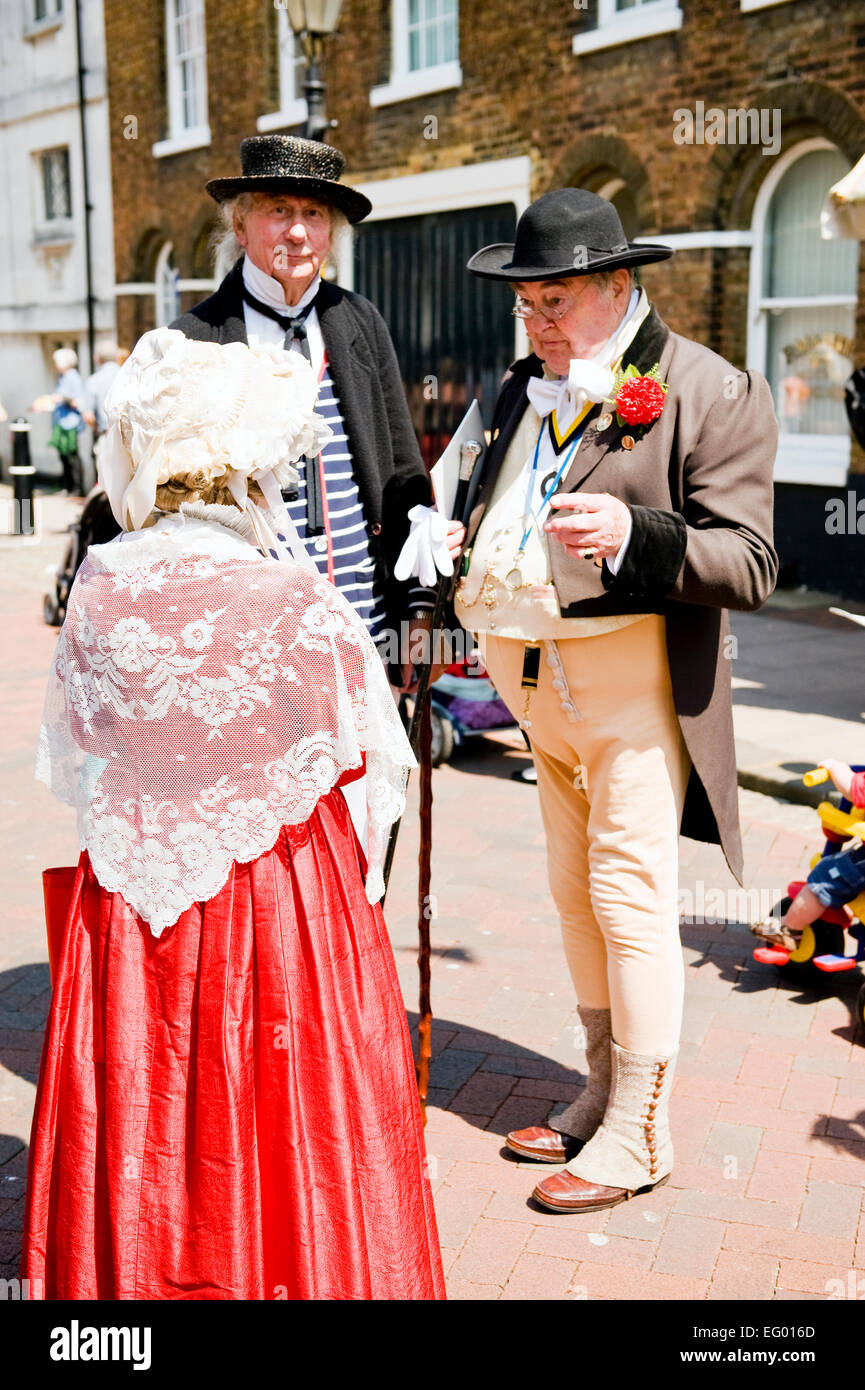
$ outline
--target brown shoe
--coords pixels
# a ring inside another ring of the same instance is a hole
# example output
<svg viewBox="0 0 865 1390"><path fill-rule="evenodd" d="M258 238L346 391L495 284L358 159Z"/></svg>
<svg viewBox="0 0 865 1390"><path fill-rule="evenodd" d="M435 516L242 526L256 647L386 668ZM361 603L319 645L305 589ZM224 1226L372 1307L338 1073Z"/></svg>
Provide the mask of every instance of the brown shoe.
<svg viewBox="0 0 865 1390"><path fill-rule="evenodd" d="M507 1148L521 1157L549 1163L565 1163L577 1155L584 1145L584 1141L543 1126L536 1126L512 1132L507 1135L505 1142Z"/></svg>
<svg viewBox="0 0 865 1390"><path fill-rule="evenodd" d="M669 1174L652 1184L633 1190L606 1186L588 1181L564 1171L544 1180L536 1186L532 1195L536 1201L550 1211L561 1213L593 1212L615 1206L668 1181Z"/></svg>

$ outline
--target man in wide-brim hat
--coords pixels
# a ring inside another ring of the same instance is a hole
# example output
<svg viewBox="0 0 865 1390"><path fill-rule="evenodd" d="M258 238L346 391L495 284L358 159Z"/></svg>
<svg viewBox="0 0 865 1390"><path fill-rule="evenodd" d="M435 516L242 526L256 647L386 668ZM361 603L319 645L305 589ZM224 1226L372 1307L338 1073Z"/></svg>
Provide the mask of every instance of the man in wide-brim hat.
<svg viewBox="0 0 865 1390"><path fill-rule="evenodd" d="M345 161L340 151L323 143L285 135L260 135L241 142L241 174L211 180L205 187L220 206L223 231L217 245L217 263L229 268L216 293L171 324L191 338L221 343L269 344L304 353L320 378L317 408L334 433L318 458L301 460L298 495L287 499L290 515L322 573L328 575L365 620L372 635L392 657L400 650L403 686L410 680L410 654L431 618L435 592L415 583L398 583L392 570L409 531L408 511L431 503L431 491L409 414L392 342L383 319L370 301L321 278L321 271L337 240L372 211L364 194L340 181ZM400 633L409 638L397 647Z"/></svg>
<svg viewBox="0 0 865 1390"><path fill-rule="evenodd" d="M507 1137L508 1148L524 1158L567 1165L535 1187L534 1197L552 1211L602 1210L668 1179L673 1159L668 1109L682 1016L684 973L678 929L678 833L720 844L739 882L742 872L725 609L755 610L772 591L778 565L772 546L772 474L778 430L767 382L669 330L633 280L633 267L672 255L663 245L628 243L613 205L586 190L567 188L538 198L519 219L515 243L482 248L467 265L478 276L510 282L533 349L506 374L496 409L454 605L461 623L478 637L490 676L531 740L546 838L550 886L560 914L566 955L575 986L589 1069L587 1085L563 1113Z"/></svg>

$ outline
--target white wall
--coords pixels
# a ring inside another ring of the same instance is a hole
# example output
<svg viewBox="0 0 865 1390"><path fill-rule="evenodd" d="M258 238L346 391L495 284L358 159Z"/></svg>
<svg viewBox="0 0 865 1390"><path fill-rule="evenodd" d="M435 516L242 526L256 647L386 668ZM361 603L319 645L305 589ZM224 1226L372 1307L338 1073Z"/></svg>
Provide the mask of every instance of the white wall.
<svg viewBox="0 0 865 1390"><path fill-rule="evenodd" d="M0 7L0 245L0 398L10 419L26 412L34 397L55 385L50 353L59 341L76 348L83 376L88 374L83 180L78 99L74 0L65 0L57 26L33 24L32 0L2 0ZM109 137L102 0L82 0L82 57L85 70L86 121L91 211L90 227L97 338L114 336L114 269ZM39 150L65 145L69 148L72 215L66 240L57 241L58 229L47 232L40 219ZM45 446L49 430L46 416L31 415L31 447L37 467L59 473L57 455ZM0 453L7 465L11 454L8 425L0 425ZM88 436L82 436L82 453L89 449Z"/></svg>

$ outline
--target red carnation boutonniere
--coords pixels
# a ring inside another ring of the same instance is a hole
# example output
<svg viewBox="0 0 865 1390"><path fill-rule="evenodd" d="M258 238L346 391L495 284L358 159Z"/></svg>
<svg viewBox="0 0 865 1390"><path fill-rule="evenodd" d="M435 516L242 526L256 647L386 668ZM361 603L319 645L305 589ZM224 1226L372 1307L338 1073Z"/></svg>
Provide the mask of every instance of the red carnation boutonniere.
<svg viewBox="0 0 865 1390"><path fill-rule="evenodd" d="M664 408L668 386L660 377L658 362L647 372L642 375L632 363L623 370L619 369L615 375L610 400L611 405L615 405L617 422L620 427L636 426L642 429L653 423L660 415Z"/></svg>

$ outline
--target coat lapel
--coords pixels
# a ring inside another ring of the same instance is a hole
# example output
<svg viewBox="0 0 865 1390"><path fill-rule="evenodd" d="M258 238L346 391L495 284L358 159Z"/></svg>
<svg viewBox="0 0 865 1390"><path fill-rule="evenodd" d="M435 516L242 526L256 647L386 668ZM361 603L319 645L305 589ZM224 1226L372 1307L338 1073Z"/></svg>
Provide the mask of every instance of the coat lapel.
<svg viewBox="0 0 865 1390"><path fill-rule="evenodd" d="M467 543L471 542L479 524L511 442L527 406L527 382L530 377L543 375L541 361L533 354L512 365L510 378L504 384L494 416L492 438L482 466L482 474L469 520Z"/></svg>
<svg viewBox="0 0 865 1390"><path fill-rule="evenodd" d="M611 424L605 431L599 431L595 422L587 427L584 438L560 490L564 492L579 491L607 454L612 451L622 451L621 439L636 427L619 426L614 416ZM622 368L632 364L643 374L660 361L662 354L671 332L652 308L623 356Z"/></svg>
<svg viewBox="0 0 865 1390"><path fill-rule="evenodd" d="M238 342L248 344L243 309L242 286L242 274L243 258L241 258L223 282L216 294L220 301L218 314L219 328L219 343L226 344Z"/></svg>

